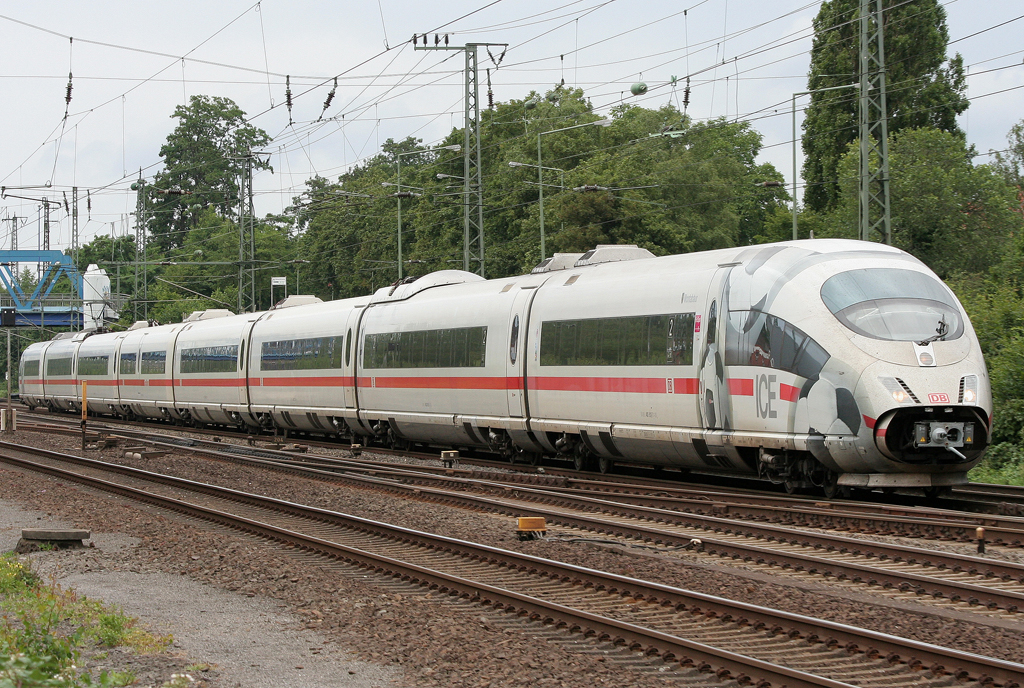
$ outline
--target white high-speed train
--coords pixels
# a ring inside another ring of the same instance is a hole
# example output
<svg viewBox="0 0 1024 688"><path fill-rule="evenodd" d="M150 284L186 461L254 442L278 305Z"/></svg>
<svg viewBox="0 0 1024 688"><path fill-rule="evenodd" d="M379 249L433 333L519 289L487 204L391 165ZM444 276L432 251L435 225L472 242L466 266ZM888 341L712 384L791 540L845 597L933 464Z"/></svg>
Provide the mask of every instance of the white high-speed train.
<svg viewBox="0 0 1024 688"><path fill-rule="evenodd" d="M750 474L795 488L821 487L828 496L848 487L935 491L963 482L989 442L992 408L990 386L977 338L957 298L925 265L905 252L879 244L842 240L812 240L662 257L634 247L603 246L582 255L559 254L527 275L489 280L461 271L439 271L356 298L239 315L207 310L178 325L136 326L124 333L73 333L27 347L20 362L21 396L27 405L79 411L83 381L90 412L356 436L388 443L487 448L524 461L555 454L572 457L577 467L607 470L615 463L638 463L720 473Z"/></svg>

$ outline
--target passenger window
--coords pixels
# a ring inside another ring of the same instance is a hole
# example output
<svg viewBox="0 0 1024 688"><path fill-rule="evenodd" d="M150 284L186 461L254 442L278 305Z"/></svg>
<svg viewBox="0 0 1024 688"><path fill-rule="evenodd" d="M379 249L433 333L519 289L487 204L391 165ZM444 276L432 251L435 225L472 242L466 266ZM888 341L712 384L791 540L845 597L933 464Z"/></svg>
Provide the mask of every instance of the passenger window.
<svg viewBox="0 0 1024 688"><path fill-rule="evenodd" d="M510 358L511 364L515 365L517 358L519 330L519 317L517 314L514 318L511 330L510 345Z"/></svg>

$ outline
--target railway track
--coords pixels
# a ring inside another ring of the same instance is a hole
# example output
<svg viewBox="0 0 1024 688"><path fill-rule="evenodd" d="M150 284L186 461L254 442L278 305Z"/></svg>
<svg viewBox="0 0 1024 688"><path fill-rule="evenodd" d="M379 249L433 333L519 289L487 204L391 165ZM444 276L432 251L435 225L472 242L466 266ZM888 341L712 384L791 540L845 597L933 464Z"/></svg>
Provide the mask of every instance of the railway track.
<svg viewBox="0 0 1024 688"><path fill-rule="evenodd" d="M944 686L971 684L1018 688L1024 678L1024 665L989 658L843 625L597 571L318 509L64 454L0 443L0 460L217 523L317 553L506 612L661 657L679 670L679 680L706 684L712 673L721 681L768 686Z"/></svg>
<svg viewBox="0 0 1024 688"><path fill-rule="evenodd" d="M901 504L872 501L823 501L819 498L796 495L781 495L758 487L761 482L738 476L728 477L729 487L714 486L722 477L709 474L701 484L619 474L602 474L598 481L594 475L559 466L560 461L550 461L544 468L548 475L587 480L594 484L604 485L603 490L620 491L625 486L638 486L642 489L650 489L655 485L678 494L688 492L706 500L712 493L716 498L739 502L735 495L756 496L756 500L748 499L752 507L787 509L802 504L816 506L842 504L844 511L898 515L912 513L925 518L964 511L993 516L1024 516L1024 487L983 484L971 484L954 488L951 497L940 501L942 508L919 504L917 499ZM90 421L90 427L126 433L125 427L137 433L156 432L165 433L173 427L165 423L106 418L101 421ZM223 428L181 428L191 434L209 435L220 438L257 439L282 444L289 436L286 430L282 440L274 436L253 436ZM460 458L462 465L504 469L531 474L537 467L474 456ZM26 411L27 416L36 420L64 426L70 431L80 432L78 419L70 414L51 413L40 409ZM375 453L406 458L438 459L438 452L398 450L381 447L366 448ZM300 441L308 447L345 448L346 444L340 440L320 440L304 436ZM753 486L749 488L736 488L733 483ZM991 519L987 525L996 526Z"/></svg>
<svg viewBox="0 0 1024 688"><path fill-rule="evenodd" d="M504 482L509 476L491 473L463 477L463 471L345 460L308 456L296 457L287 452L211 443L197 449L195 440L178 440L186 449L210 456L398 493L404 497L505 514L544 516L548 521L568 529L620 539L625 547L637 542L652 543L666 555L681 551L727 559L745 568L773 569L776 573L865 588L877 594L958 608L975 613L1015 617L1024 606L1024 565L987 558L854 538L773 524L746 521L743 514L732 516L727 504L702 502L712 513L694 513L673 502L668 509L660 496L653 507L645 496L636 503L621 493L591 492L570 487L565 479L534 476L537 485ZM159 446L181 450L180 445L153 440ZM976 524L969 523L958 526L973 535ZM244 457L224 450L243 449Z"/></svg>

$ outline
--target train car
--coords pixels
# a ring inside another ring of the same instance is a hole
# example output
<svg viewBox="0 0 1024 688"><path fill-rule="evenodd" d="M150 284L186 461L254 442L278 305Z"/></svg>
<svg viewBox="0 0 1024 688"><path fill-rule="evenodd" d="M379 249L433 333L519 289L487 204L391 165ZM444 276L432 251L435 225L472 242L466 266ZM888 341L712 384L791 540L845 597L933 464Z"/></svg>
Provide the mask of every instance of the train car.
<svg viewBox="0 0 1024 688"><path fill-rule="evenodd" d="M121 404L117 372L118 352L124 333L109 333L89 336L82 339L76 352L75 368L77 372L80 398L82 384L86 383L86 402L91 413L119 415Z"/></svg>
<svg viewBox="0 0 1024 688"><path fill-rule="evenodd" d="M251 332L247 369L251 420L262 427L277 427L289 430L336 433L345 432L358 422L355 397L356 335L359 317L369 298L362 298L274 309L258 319Z"/></svg>
<svg viewBox="0 0 1024 688"><path fill-rule="evenodd" d="M200 424L219 424L243 426L249 414L249 400L246 369L247 363L246 347L253 325L261 315L257 313L188 322L177 332L173 347L172 372L174 391L174 409L180 418Z"/></svg>
<svg viewBox="0 0 1024 688"><path fill-rule="evenodd" d="M30 408L45 406L45 397L42 372L42 361L46 348L50 347L51 341L34 343L28 346L22 354L19 366L19 381L18 388L21 401Z"/></svg>
<svg viewBox="0 0 1024 688"><path fill-rule="evenodd" d="M408 283L378 291L365 309L360 325L360 367L357 374L360 433L406 442L412 441L446 445L511 447L510 433L525 433L527 426L522 397L521 362L508 351L517 349L517 342L510 343L510 331L515 328L517 340L522 326L511 315L521 290L516 285L536 287L544 281L533 276L489 281L463 271L440 271Z"/></svg>
<svg viewBox="0 0 1024 688"><path fill-rule="evenodd" d="M175 405L172 368L170 364L174 359L174 345L177 334L186 324L150 326L143 322L126 332L119 347L119 372L121 413L128 417L163 419L179 419Z"/></svg>
<svg viewBox="0 0 1024 688"><path fill-rule="evenodd" d="M934 492L963 482L989 443L992 408L990 386L977 338L957 298L925 265L905 252L879 244L842 240L811 240L656 258L634 247L601 247L580 256L559 255L525 276L488 280L460 271L444 271L406 280L367 297L149 329L123 336L119 350L142 361L151 340L169 363L159 377L169 396L153 406L126 400L148 386L127 384L137 375L120 363L121 406L167 415L168 402L178 417L195 421L356 435L386 443L486 448L516 459L558 454L581 468L608 470L618 462L757 476L793 488L817 488L830 496L852 488ZM39 360L42 385L26 384L26 398L57 408L75 408L75 338L30 347L23 358L23 372ZM87 350L101 352L108 335L98 335Z"/></svg>
<svg viewBox="0 0 1024 688"><path fill-rule="evenodd" d="M79 410L80 390L75 372L76 355L80 343L88 333L63 333L52 340L43 352L41 369L44 405L54 410L73 411Z"/></svg>

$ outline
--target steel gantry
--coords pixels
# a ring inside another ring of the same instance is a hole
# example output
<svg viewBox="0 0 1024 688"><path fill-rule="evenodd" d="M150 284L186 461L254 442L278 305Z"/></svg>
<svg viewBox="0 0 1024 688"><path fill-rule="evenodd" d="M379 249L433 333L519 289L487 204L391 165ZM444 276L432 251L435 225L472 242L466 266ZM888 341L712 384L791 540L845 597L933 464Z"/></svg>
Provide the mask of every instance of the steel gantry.
<svg viewBox="0 0 1024 688"><path fill-rule="evenodd" d="M503 43L468 43L462 46L449 46L447 35L442 46L440 36L435 35L434 46L427 45L427 34L422 34L423 45L418 45L418 35L413 36L414 50L432 50L463 51L465 55L464 141L462 150L464 155L463 196L464 214L464 232L463 269L485 277L485 252L483 210L483 191L481 149L478 55L479 48L498 47L508 47Z"/></svg>

